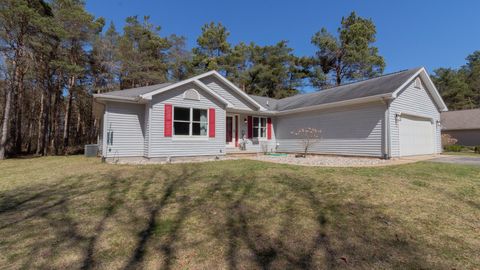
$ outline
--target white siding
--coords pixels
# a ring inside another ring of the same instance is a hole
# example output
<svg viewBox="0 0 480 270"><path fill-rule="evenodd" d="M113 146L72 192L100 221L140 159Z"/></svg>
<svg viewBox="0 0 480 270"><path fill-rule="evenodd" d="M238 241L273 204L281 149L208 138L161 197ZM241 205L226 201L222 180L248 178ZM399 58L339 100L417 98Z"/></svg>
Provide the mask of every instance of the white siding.
<svg viewBox="0 0 480 270"><path fill-rule="evenodd" d="M113 145L106 145L106 151L102 156L116 158L114 157L143 156L144 154L144 140L145 128L144 123L145 109L145 105L141 104L136 104L112 102L108 102L106 108L106 130L104 134L109 130L113 131ZM106 143L107 139L102 140Z"/></svg>
<svg viewBox="0 0 480 270"><path fill-rule="evenodd" d="M149 124L150 130L149 144L150 146L150 158L164 157L211 155L223 155L225 152L225 113L224 106L203 90L192 84L188 84L177 88L154 96L152 100L151 123ZM215 138L191 138L164 137L164 104L171 104L174 106L191 107L204 109L215 108L216 128ZM183 99L183 93L191 88L197 90L200 95L200 100Z"/></svg>
<svg viewBox="0 0 480 270"><path fill-rule="evenodd" d="M379 157L383 156L384 124L386 105L380 102L325 110L313 111L277 117L275 128L277 141L279 144L277 152L303 152L301 139L291 134L291 132L299 128L315 128L321 130L320 140L311 147L311 153L332 154L366 156L374 156Z"/></svg>
<svg viewBox="0 0 480 270"><path fill-rule="evenodd" d="M222 82L216 78L212 76L209 76L201 79L201 81L211 89L219 95L231 103L232 103L235 108L242 109L254 109L244 98L229 87Z"/></svg>
<svg viewBox="0 0 480 270"><path fill-rule="evenodd" d="M437 153L442 152L441 143L441 130L436 124L439 119L440 121L440 114L438 109L430 95L424 88L420 89L414 87L414 81L403 90L400 92L397 98L393 100L390 106L390 121L391 147L391 153L392 157L399 157L400 155L399 123L396 123L395 116L397 114L403 114L428 118L433 119L433 127L435 130L435 148Z"/></svg>

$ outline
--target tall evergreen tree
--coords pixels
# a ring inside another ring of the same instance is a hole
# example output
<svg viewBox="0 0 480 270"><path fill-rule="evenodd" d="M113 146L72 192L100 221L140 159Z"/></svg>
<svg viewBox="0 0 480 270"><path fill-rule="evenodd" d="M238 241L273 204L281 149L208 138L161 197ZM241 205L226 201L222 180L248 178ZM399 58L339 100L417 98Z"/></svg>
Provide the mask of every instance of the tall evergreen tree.
<svg viewBox="0 0 480 270"><path fill-rule="evenodd" d="M347 18L343 17L341 21L341 26L337 32L337 36L333 35L323 28L313 36L311 41L318 49L313 59L314 75L319 73L319 77L313 77L314 85L320 85L318 79L325 75L328 79L322 84L329 85L340 85L342 82L365 78L370 78L382 73L385 66L384 58L379 55L378 48L372 45L375 41L376 27L371 19L366 19L358 16L353 11ZM319 72L322 71L324 75Z"/></svg>
<svg viewBox="0 0 480 270"><path fill-rule="evenodd" d="M480 108L480 51L476 51L466 57L467 63L458 69L446 68L441 68L434 70L434 74L432 75L432 79L450 110L456 110Z"/></svg>
<svg viewBox="0 0 480 270"><path fill-rule="evenodd" d="M119 83L120 61L118 61L118 44L120 36L117 32L113 23L113 21L107 30L104 34L100 33L97 35L93 43L93 48L90 57L90 65L92 80L92 87L96 93L108 92L119 88Z"/></svg>
<svg viewBox="0 0 480 270"><path fill-rule="evenodd" d="M192 57L191 52L186 49L186 38L182 36L178 36L174 34L169 37L168 40L170 43L171 47L168 52L168 60L169 66L170 80L177 81L185 79L189 77L194 73L192 63Z"/></svg>
<svg viewBox="0 0 480 270"><path fill-rule="evenodd" d="M72 110L74 105L73 102L74 96L82 93L76 93L76 91L82 91L84 88L79 85L80 80L84 79L87 71L86 65L88 58L84 47L92 42L95 33L103 26L103 20L95 21L95 18L85 10L83 1L79 0L54 0L52 4L55 19L60 28L61 46L61 52L63 56L59 63L63 71L62 74L65 76L67 93L63 134L63 147L66 148L69 144Z"/></svg>
<svg viewBox="0 0 480 270"><path fill-rule="evenodd" d="M28 69L28 59L29 47L32 39L36 34L41 26L41 21L47 10L48 5L44 2L40 0L5 0L0 2L0 47L1 53L5 56L9 84L6 88L5 104L3 112L3 118L0 139L0 159L4 159L9 138L9 133L11 121L12 103L14 104L14 124L11 135L15 141L16 151L20 151L22 135L21 136L22 126L21 122L22 116L22 108L24 88L24 77Z"/></svg>
<svg viewBox="0 0 480 270"><path fill-rule="evenodd" d="M226 28L220 23L216 24L212 22L203 26L201 35L197 38L197 47L193 48L193 64L197 72L199 73L212 70L216 70L223 73L226 73L226 59L231 50L231 46L227 39L230 34Z"/></svg>
<svg viewBox="0 0 480 270"><path fill-rule="evenodd" d="M159 33L161 28L150 23L149 16L145 16L141 23L136 16L126 18L126 23L123 34L119 40L119 60L121 61L120 80L122 89L150 85L164 82L168 80L168 50L171 46L167 38L161 37Z"/></svg>
<svg viewBox="0 0 480 270"><path fill-rule="evenodd" d="M464 74L460 72L450 68L439 68L434 71L435 74L432 77L435 84L446 104L449 109L454 110L464 109L468 108L472 108L473 105L471 101L471 97L469 95L469 87L465 80Z"/></svg>

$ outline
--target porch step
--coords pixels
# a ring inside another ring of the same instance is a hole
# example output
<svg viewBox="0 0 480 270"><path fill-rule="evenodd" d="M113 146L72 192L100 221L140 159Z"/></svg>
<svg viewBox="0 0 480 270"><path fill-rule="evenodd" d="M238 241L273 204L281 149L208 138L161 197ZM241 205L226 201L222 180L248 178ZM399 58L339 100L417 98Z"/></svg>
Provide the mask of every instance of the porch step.
<svg viewBox="0 0 480 270"><path fill-rule="evenodd" d="M251 151L245 150L245 151L233 149L226 151L226 156L233 157L242 157L257 156L259 153L256 151Z"/></svg>

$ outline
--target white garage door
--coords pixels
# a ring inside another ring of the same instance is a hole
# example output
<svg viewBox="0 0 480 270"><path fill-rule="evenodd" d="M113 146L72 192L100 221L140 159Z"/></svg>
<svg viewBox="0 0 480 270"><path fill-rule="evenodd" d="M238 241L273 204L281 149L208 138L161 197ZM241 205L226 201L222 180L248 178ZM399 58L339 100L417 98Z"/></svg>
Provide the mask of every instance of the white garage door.
<svg viewBox="0 0 480 270"><path fill-rule="evenodd" d="M434 153L434 131L433 126L430 120L411 116L402 115L399 127L400 143L400 155L403 156L417 155L432 154Z"/></svg>

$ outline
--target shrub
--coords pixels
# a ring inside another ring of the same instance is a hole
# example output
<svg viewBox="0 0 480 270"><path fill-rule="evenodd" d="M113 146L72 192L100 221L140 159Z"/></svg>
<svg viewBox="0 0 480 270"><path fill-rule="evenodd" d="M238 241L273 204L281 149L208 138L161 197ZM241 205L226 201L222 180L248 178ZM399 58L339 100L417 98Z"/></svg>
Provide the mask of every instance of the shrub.
<svg viewBox="0 0 480 270"><path fill-rule="evenodd" d="M442 134L441 137L442 146L445 147L452 145L454 145L458 140L453 137L449 134Z"/></svg>
<svg viewBox="0 0 480 270"><path fill-rule="evenodd" d="M475 145L474 152L480 154L480 145L477 145L476 147Z"/></svg>
<svg viewBox="0 0 480 270"><path fill-rule="evenodd" d="M463 146L459 145L448 145L444 147L445 151L454 152L461 152L463 148Z"/></svg>

